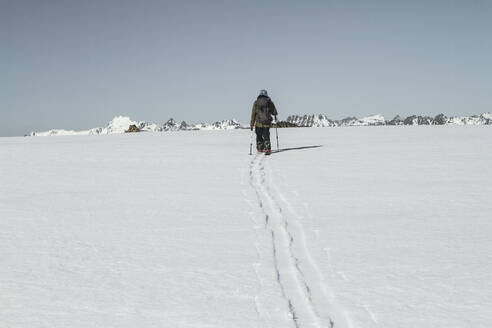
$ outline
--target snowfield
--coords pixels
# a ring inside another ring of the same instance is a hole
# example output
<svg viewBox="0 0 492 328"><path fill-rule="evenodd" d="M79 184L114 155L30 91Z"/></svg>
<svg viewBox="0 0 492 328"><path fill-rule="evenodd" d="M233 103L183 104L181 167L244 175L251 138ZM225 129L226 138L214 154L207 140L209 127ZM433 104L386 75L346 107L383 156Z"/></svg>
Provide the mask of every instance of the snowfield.
<svg viewBox="0 0 492 328"><path fill-rule="evenodd" d="M487 126L383 126L371 127L278 129L281 152L270 155L249 155L250 130L232 130L74 136L51 138L0 138L0 327L343 327L490 327L492 320L492 129Z"/></svg>

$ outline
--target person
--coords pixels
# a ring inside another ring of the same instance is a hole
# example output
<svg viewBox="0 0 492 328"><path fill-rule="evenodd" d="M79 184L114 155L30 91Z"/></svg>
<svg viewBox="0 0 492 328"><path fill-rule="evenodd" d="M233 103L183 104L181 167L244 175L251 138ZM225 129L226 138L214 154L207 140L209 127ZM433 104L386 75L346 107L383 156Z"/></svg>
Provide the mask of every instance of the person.
<svg viewBox="0 0 492 328"><path fill-rule="evenodd" d="M257 152L265 152L265 154L269 154L271 151L270 132L269 130L271 126L272 120L272 116L275 116L275 121L277 121L277 117L278 113L276 108L274 104L268 94L266 90L261 90L259 95L255 101L253 105L251 117L250 126L251 132L255 126L255 128L257 147Z"/></svg>

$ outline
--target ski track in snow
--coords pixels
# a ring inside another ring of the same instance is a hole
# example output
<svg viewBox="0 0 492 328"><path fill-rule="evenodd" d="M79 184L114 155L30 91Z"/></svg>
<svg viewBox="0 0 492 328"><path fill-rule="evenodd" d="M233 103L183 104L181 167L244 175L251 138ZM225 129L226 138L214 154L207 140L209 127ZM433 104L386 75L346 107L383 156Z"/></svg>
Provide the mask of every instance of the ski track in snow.
<svg viewBox="0 0 492 328"><path fill-rule="evenodd" d="M262 289L268 287L263 283L273 271L277 287L277 291L281 296L290 326L298 328L307 327L346 327L351 318L344 318L336 308L333 295L329 290L326 284L322 273L307 246L305 233L299 217L289 202L275 185L265 156L258 154L251 160L249 169L250 183L256 195L260 216L254 219L256 234L256 246L259 263L254 268L259 281L259 293L255 299L255 303L259 320L270 326L279 326L268 313L274 310L272 306L261 309L262 299L266 298L267 292ZM260 271L259 267L263 265L270 268ZM263 228L259 229L261 220Z"/></svg>

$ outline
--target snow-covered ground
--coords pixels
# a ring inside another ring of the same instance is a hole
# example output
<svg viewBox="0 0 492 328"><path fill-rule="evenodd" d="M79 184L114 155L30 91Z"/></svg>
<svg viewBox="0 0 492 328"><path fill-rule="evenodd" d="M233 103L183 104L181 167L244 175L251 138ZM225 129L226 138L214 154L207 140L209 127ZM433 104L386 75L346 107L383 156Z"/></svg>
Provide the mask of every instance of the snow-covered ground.
<svg viewBox="0 0 492 328"><path fill-rule="evenodd" d="M249 155L249 130L238 130L74 136L54 138L0 138L0 327L331 327L403 327L489 327L492 320L492 195L492 128L484 126L399 127L279 129L281 151L269 157Z"/></svg>

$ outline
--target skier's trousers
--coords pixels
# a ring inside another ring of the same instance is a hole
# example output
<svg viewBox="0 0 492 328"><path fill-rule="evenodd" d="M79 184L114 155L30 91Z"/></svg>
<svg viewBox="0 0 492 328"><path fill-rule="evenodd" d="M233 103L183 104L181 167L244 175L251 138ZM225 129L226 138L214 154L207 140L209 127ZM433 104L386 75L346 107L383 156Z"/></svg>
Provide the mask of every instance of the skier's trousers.
<svg viewBox="0 0 492 328"><path fill-rule="evenodd" d="M265 149L271 150L270 135L269 127L260 127L256 126L255 128L257 145L257 150L267 150Z"/></svg>

